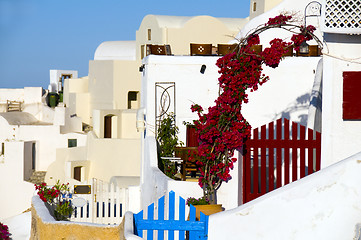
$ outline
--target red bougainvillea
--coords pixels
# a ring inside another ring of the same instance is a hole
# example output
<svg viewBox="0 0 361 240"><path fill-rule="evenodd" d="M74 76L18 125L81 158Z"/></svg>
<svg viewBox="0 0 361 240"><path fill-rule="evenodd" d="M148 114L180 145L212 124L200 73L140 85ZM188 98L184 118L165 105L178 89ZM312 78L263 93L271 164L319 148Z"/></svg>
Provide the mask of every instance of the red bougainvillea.
<svg viewBox="0 0 361 240"><path fill-rule="evenodd" d="M53 202L53 200L59 196L60 192L61 191L54 186L50 188L47 187L46 183L42 183L38 185L35 184L35 188L38 192L37 193L40 198L43 202Z"/></svg>
<svg viewBox="0 0 361 240"><path fill-rule="evenodd" d="M3 240L8 240L12 239L10 238L12 234L8 232L10 231L9 230L8 226L0 222L0 239Z"/></svg>
<svg viewBox="0 0 361 240"><path fill-rule="evenodd" d="M219 59L216 64L219 68L220 77L218 79L221 92L219 96L215 101L215 106L209 107L206 114L200 105L193 105L190 109L198 114L199 119L194 121L200 144L198 150L201 159L197 162L201 176L199 179L199 185L203 188L205 197L213 203L216 201L215 194L217 190L223 181L227 182L231 177L230 173L237 159L233 157L234 151L241 148L244 140L250 136L251 131L251 127L242 114L242 104L248 102L248 97L247 90L253 91L257 90L259 86L266 82L269 78L262 73L263 68L263 64L270 67L275 68L278 66L284 54L288 51L288 47L293 46L298 48L303 41L309 40L314 37L313 32L315 29L312 25L305 28L302 26L296 26L286 22L293 18L290 16L280 15L274 18L270 18L268 22L260 28L256 29L253 33L242 39L236 51L225 56ZM286 26L290 26L294 30L295 26L301 31L291 37L292 42L286 42L281 39L276 38L271 41L269 46L259 53L254 50L254 45L261 43L258 34L267 29L278 27L284 28Z"/></svg>

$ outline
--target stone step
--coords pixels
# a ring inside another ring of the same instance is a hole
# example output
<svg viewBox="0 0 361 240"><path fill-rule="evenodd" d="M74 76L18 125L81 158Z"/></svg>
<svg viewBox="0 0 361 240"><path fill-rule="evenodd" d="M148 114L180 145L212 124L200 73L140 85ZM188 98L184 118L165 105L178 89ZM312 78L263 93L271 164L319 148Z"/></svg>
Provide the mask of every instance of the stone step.
<svg viewBox="0 0 361 240"><path fill-rule="evenodd" d="M29 178L28 182L39 185L39 184L43 183L45 179L46 171L34 171L31 177Z"/></svg>

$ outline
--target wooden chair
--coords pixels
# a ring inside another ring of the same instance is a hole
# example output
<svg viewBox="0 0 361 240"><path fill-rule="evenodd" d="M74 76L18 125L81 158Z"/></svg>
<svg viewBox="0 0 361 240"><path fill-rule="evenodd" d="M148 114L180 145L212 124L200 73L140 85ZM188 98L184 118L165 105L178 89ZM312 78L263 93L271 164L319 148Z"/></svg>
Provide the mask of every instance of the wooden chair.
<svg viewBox="0 0 361 240"><path fill-rule="evenodd" d="M252 45L250 49L252 50L257 54L261 53L263 49L263 46L261 45Z"/></svg>
<svg viewBox="0 0 361 240"><path fill-rule="evenodd" d="M291 46L287 47L287 49L288 51L282 55L285 57L288 56L293 56L293 46Z"/></svg>
<svg viewBox="0 0 361 240"><path fill-rule="evenodd" d="M171 55L171 50L170 45L156 45L148 44L147 47L147 55L151 55L149 54L156 55Z"/></svg>
<svg viewBox="0 0 361 240"><path fill-rule="evenodd" d="M194 56L195 55L212 55L212 44L200 44L190 43L190 55Z"/></svg>
<svg viewBox="0 0 361 240"><path fill-rule="evenodd" d="M217 55L222 56L226 55L233 52L234 51L238 48L238 44L218 44L217 47L218 48Z"/></svg>
<svg viewBox="0 0 361 240"><path fill-rule="evenodd" d="M198 147L176 147L175 150L175 156L180 158L183 160L182 167L182 171L183 179L181 180L185 181L188 174L192 178L196 178L196 175L198 171L198 167L196 163L198 160Z"/></svg>

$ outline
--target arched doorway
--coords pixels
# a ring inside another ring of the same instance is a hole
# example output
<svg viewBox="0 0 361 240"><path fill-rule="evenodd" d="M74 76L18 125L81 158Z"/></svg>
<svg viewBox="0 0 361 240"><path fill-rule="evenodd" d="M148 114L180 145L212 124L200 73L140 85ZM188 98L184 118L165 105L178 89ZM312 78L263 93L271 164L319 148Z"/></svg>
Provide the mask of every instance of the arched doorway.
<svg viewBox="0 0 361 240"><path fill-rule="evenodd" d="M82 179L82 166L76 166L78 167L74 167L73 178L76 180L81 181Z"/></svg>
<svg viewBox="0 0 361 240"><path fill-rule="evenodd" d="M117 138L117 116L109 114L104 117L104 138Z"/></svg>

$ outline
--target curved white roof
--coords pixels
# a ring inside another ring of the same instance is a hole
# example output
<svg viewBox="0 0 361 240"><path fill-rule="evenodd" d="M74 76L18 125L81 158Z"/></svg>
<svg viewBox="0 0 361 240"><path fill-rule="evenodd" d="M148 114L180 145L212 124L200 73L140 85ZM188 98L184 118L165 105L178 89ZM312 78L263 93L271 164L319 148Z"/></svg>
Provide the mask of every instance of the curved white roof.
<svg viewBox="0 0 361 240"><path fill-rule="evenodd" d="M147 18L154 18L155 21L157 21L159 27L162 28L182 28L189 21L193 19L205 17L213 18L218 20L224 24L225 26L231 30L235 31L239 31L241 27L243 27L244 24L248 22L248 18L217 18L210 16L205 15L188 17L186 16L177 16L155 15L147 15L143 20L143 21Z"/></svg>
<svg viewBox="0 0 361 240"><path fill-rule="evenodd" d="M97 48L94 55L94 60L135 60L136 58L136 42L134 41L107 41L102 43L97 47Z"/></svg>
<svg viewBox="0 0 361 240"><path fill-rule="evenodd" d="M40 122L31 114L26 112L8 112L4 113L0 113L0 117L4 119L10 125L48 125L48 124Z"/></svg>

